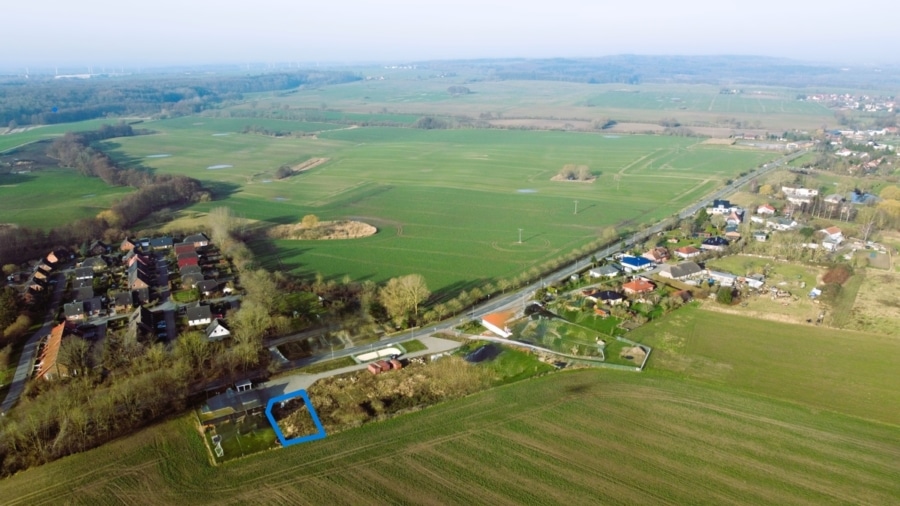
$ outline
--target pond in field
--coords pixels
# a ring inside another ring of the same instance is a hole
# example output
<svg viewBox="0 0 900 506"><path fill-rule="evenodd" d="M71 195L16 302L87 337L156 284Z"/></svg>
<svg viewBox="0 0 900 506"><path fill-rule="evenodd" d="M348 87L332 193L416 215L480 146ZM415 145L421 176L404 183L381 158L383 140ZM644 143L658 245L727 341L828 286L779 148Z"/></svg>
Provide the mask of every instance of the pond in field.
<svg viewBox="0 0 900 506"><path fill-rule="evenodd" d="M538 190L534 189L519 189L518 188L517 193L529 194L538 192Z"/></svg>
<svg viewBox="0 0 900 506"><path fill-rule="evenodd" d="M226 164L218 164L220 165L216 165L208 166L207 169L210 170L215 170L228 168L232 168L233 166L234 165Z"/></svg>
<svg viewBox="0 0 900 506"><path fill-rule="evenodd" d="M162 153L160 154L147 155L146 158L165 158L170 157L173 155L165 153Z"/></svg>
<svg viewBox="0 0 900 506"><path fill-rule="evenodd" d="M603 137L607 139L616 139L620 138L620 136L616 135L604 135Z"/></svg>
<svg viewBox="0 0 900 506"><path fill-rule="evenodd" d="M229 133L215 133L211 135L214 136L227 136L231 134Z"/></svg>
<svg viewBox="0 0 900 506"><path fill-rule="evenodd" d="M279 202L281 202L286 201L290 199L283 197L276 197L272 199Z"/></svg>

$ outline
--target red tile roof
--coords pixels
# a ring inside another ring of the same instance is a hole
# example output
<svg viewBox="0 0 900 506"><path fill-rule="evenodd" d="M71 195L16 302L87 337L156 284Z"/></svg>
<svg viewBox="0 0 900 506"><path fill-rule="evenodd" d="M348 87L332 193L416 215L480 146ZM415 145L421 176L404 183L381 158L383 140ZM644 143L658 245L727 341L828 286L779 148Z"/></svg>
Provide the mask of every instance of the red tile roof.
<svg viewBox="0 0 900 506"><path fill-rule="evenodd" d="M641 278L636 279L623 285L623 289L630 292L639 293L644 292L651 291L655 288L654 284L648 281Z"/></svg>

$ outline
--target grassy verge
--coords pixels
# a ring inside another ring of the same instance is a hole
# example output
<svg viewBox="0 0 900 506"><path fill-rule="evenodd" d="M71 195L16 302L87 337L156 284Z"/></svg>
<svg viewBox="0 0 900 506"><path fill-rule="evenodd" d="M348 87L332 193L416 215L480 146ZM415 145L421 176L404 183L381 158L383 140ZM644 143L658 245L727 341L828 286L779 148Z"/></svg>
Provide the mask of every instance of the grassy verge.
<svg viewBox="0 0 900 506"><path fill-rule="evenodd" d="M866 279L865 269L857 269L855 274L842 286L841 290L836 299L832 304L831 315L831 321L833 326L842 328L846 327L853 314L852 309L860 289Z"/></svg>
<svg viewBox="0 0 900 506"><path fill-rule="evenodd" d="M302 373L313 374L319 373L356 365L356 362L350 357L343 357L341 358L321 362L290 371L292 373L298 372Z"/></svg>
<svg viewBox="0 0 900 506"><path fill-rule="evenodd" d="M418 340L414 339L412 340L406 341L399 344L406 350L406 353L413 353L429 349L422 343Z"/></svg>

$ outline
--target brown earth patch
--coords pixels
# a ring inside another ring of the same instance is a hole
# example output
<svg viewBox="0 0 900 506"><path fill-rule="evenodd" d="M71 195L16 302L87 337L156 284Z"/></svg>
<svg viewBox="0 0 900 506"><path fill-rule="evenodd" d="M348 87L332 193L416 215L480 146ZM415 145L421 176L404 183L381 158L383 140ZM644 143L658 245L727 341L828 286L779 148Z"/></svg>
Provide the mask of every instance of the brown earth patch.
<svg viewBox="0 0 900 506"><path fill-rule="evenodd" d="M735 141L733 138L720 138L712 137L703 141L702 144L719 145L733 145Z"/></svg>
<svg viewBox="0 0 900 506"><path fill-rule="evenodd" d="M306 227L301 223L290 225L282 225L271 228L267 233L270 238L277 239L308 240L328 240L351 239L366 237L373 235L377 232L377 228L361 221L342 220L338 221L320 221L313 227Z"/></svg>
<svg viewBox="0 0 900 506"><path fill-rule="evenodd" d="M301 163L291 167L291 170L295 173L299 173L310 170L316 167L329 161L329 158L312 158Z"/></svg>

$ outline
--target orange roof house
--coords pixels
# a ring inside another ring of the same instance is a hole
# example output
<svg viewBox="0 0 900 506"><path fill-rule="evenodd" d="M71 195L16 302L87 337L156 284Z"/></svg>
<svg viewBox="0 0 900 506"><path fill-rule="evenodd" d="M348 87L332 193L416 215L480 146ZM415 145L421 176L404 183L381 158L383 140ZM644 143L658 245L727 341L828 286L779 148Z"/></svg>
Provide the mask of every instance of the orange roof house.
<svg viewBox="0 0 900 506"><path fill-rule="evenodd" d="M644 293L652 291L655 289L655 285L653 283L642 278L637 278L632 281L623 285L623 290L628 294L633 294Z"/></svg>
<svg viewBox="0 0 900 506"><path fill-rule="evenodd" d="M68 369L64 365L58 364L57 360L62 338L64 334L65 327L65 323L61 323L53 328L41 354L39 361L37 377L47 380L57 379L61 377L65 377L69 375Z"/></svg>
<svg viewBox="0 0 900 506"><path fill-rule="evenodd" d="M482 325L494 333L501 337L506 338L510 337L512 334L506 324L514 315L514 313L509 311L504 312L499 312L486 315L482 318Z"/></svg>

